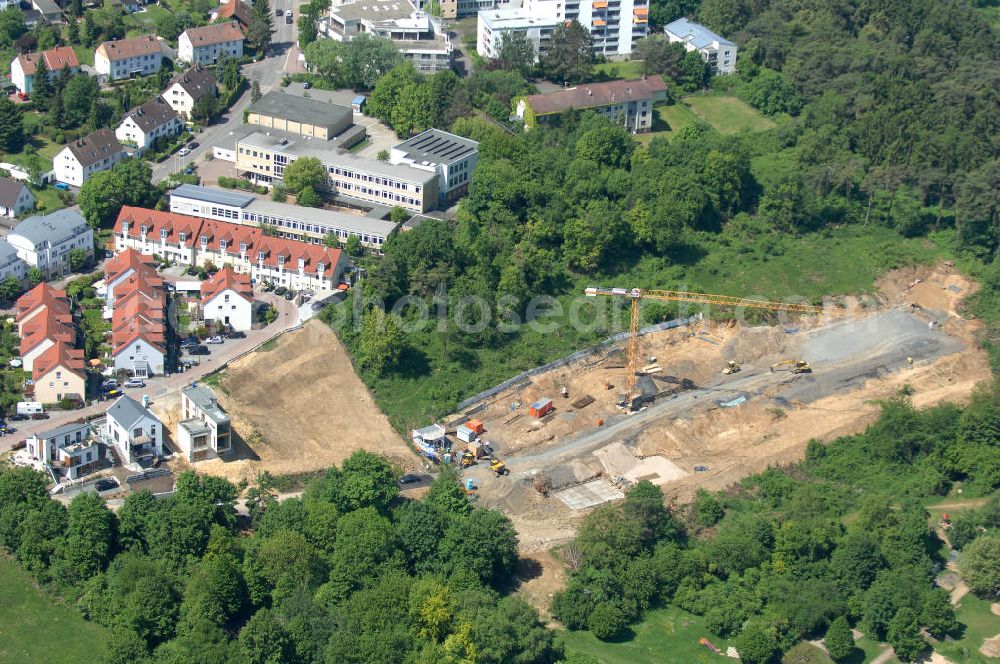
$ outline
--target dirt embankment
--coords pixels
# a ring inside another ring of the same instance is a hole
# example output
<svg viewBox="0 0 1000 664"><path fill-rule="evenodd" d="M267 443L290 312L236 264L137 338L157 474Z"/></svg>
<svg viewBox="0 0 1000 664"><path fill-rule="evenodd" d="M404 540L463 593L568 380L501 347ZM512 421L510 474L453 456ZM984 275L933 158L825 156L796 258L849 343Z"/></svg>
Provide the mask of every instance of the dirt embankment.
<svg viewBox="0 0 1000 664"><path fill-rule="evenodd" d="M265 469L273 474L295 473L325 468L340 463L355 450L364 449L386 456L405 468L417 468L420 461L393 429L352 367L348 354L334 333L320 321L307 322L303 329L283 335L273 348L257 351L231 364L223 376L220 389L215 389L221 404L231 416L235 432L242 441L237 443L235 458L230 460L211 460L198 463L197 470L234 480L251 479Z"/></svg>

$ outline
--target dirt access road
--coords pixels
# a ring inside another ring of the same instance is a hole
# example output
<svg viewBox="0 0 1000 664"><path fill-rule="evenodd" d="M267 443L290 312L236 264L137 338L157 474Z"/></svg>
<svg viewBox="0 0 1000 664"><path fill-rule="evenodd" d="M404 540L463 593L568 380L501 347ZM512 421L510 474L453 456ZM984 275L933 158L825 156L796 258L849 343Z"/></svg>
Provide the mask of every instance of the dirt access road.
<svg viewBox="0 0 1000 664"><path fill-rule="evenodd" d="M225 461L217 459L196 463L197 471L226 477L233 481L251 480L264 469L274 474L295 473L325 468L340 463L355 450L364 449L387 456L406 469L420 467L418 458L393 429L354 370L347 353L334 333L321 321L311 320L302 329L284 334L273 348L257 351L231 364L223 374L217 393L220 402L232 418L234 430L241 439L234 459ZM179 412L179 403L170 410L168 428L174 426ZM187 464L178 460L176 470L182 470Z"/></svg>

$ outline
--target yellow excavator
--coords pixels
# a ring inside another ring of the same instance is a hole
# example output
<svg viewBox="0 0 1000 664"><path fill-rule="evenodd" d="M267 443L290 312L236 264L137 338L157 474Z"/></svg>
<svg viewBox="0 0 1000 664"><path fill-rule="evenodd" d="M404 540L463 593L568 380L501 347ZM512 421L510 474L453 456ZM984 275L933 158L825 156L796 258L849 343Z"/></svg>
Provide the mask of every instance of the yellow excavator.
<svg viewBox="0 0 1000 664"><path fill-rule="evenodd" d="M736 362L731 360L727 364L720 372L724 375L730 375L735 374L740 372L742 368L741 365Z"/></svg>
<svg viewBox="0 0 1000 664"><path fill-rule="evenodd" d="M499 459L494 457L490 462L490 468L498 478L499 477L508 474L509 470L506 466L504 462Z"/></svg>
<svg viewBox="0 0 1000 664"><path fill-rule="evenodd" d="M466 451L462 456L460 462L460 467L465 468L470 467L476 463L476 456L472 452Z"/></svg>
<svg viewBox="0 0 1000 664"><path fill-rule="evenodd" d="M783 360L774 364L770 368L770 372L783 371L789 371L794 374L812 373L812 367L804 360L789 359L787 360Z"/></svg>

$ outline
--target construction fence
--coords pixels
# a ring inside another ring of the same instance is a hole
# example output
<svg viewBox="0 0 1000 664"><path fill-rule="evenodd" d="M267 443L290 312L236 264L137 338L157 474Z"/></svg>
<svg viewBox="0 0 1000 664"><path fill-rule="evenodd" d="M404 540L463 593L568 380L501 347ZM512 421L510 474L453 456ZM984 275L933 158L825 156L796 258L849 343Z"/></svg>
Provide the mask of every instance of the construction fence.
<svg viewBox="0 0 1000 664"><path fill-rule="evenodd" d="M608 338L596 345L576 352L568 356L534 368L520 374L459 403L455 410L461 412L508 389L526 382L532 377L573 363L605 350L611 346L630 337L630 331L624 331ZM689 325L703 319L700 313L689 317L676 319L645 327L639 330L639 336ZM478 408L464 414L469 415L478 412Z"/></svg>

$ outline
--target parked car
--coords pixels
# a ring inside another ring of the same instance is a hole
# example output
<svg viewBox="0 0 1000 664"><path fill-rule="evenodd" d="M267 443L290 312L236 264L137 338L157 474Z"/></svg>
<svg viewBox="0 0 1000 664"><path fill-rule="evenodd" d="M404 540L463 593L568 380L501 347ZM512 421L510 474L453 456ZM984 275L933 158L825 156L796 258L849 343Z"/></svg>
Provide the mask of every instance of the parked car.
<svg viewBox="0 0 1000 664"><path fill-rule="evenodd" d="M225 340L220 336L216 335L206 339L206 344L222 344Z"/></svg>
<svg viewBox="0 0 1000 664"><path fill-rule="evenodd" d="M115 479L108 478L99 480L95 484L95 489L99 492L109 491L117 488L120 486L119 482Z"/></svg>
<svg viewBox="0 0 1000 664"><path fill-rule="evenodd" d="M294 290L289 290L284 294L284 298L287 300L291 300L295 298L296 294Z"/></svg>
<svg viewBox="0 0 1000 664"><path fill-rule="evenodd" d="M116 378L112 378L107 380L103 381L101 385L102 389L110 389L115 388L119 386L119 382Z"/></svg>
<svg viewBox="0 0 1000 664"><path fill-rule="evenodd" d="M16 414L9 415L7 419L10 421L25 421L31 418L30 416L25 414L15 413Z"/></svg>
<svg viewBox="0 0 1000 664"><path fill-rule="evenodd" d="M0 428L0 436L5 436L16 432L17 429L8 425L2 425Z"/></svg>
<svg viewBox="0 0 1000 664"><path fill-rule="evenodd" d="M311 306L312 311L318 311L324 308L328 303L321 301L316 301Z"/></svg>
<svg viewBox="0 0 1000 664"><path fill-rule="evenodd" d="M191 175L195 173L196 168L193 166L189 166L189 167L185 169L184 174L189 175Z"/></svg>
<svg viewBox="0 0 1000 664"><path fill-rule="evenodd" d="M206 345L198 345L188 349L188 354L195 356L200 356L209 355L211 352Z"/></svg>
<svg viewBox="0 0 1000 664"><path fill-rule="evenodd" d="M59 182L54 184L53 187L60 190L65 191L69 191L70 188L68 184L63 183Z"/></svg>
<svg viewBox="0 0 1000 664"><path fill-rule="evenodd" d="M402 485L410 484L419 482L422 478L418 475L414 474L405 474L399 479L399 483Z"/></svg>
<svg viewBox="0 0 1000 664"><path fill-rule="evenodd" d="M143 388L147 385L144 380L140 378L132 378L125 382L124 387L127 388Z"/></svg>
<svg viewBox="0 0 1000 664"><path fill-rule="evenodd" d="M285 15L285 23L289 25L293 24L293 13L292 11L288 11Z"/></svg>
<svg viewBox="0 0 1000 664"><path fill-rule="evenodd" d="M182 348L187 347L198 345L199 341L197 337L193 336L190 336L185 338L180 341L180 345Z"/></svg>
<svg viewBox="0 0 1000 664"><path fill-rule="evenodd" d="M191 150L189 147L185 146L179 150L177 154L182 157L186 156L190 154Z"/></svg>
<svg viewBox="0 0 1000 664"><path fill-rule="evenodd" d="M51 418L49 413L42 412L40 413L34 413L30 415L30 420L45 420Z"/></svg>
<svg viewBox="0 0 1000 664"><path fill-rule="evenodd" d="M191 142L188 142L186 147L190 150L192 150L196 149L201 146L198 142L194 141L189 141Z"/></svg>
<svg viewBox="0 0 1000 664"><path fill-rule="evenodd" d="M312 83L309 81L305 81L303 85L303 88L307 90L312 88Z"/></svg>
<svg viewBox="0 0 1000 664"><path fill-rule="evenodd" d="M277 9L275 9L275 16L277 17L281 17L283 14L283 10L279 8Z"/></svg>
<svg viewBox="0 0 1000 664"><path fill-rule="evenodd" d="M242 339L246 338L246 333L242 331L231 331L223 335L225 338L234 339Z"/></svg>
<svg viewBox="0 0 1000 664"><path fill-rule="evenodd" d="M278 286L274 291L275 295L281 296L285 294L286 293L288 289L286 287L282 286Z"/></svg>
<svg viewBox="0 0 1000 664"><path fill-rule="evenodd" d="M122 396L122 391L116 388L115 389L111 389L106 392L105 396L110 399L115 398Z"/></svg>

